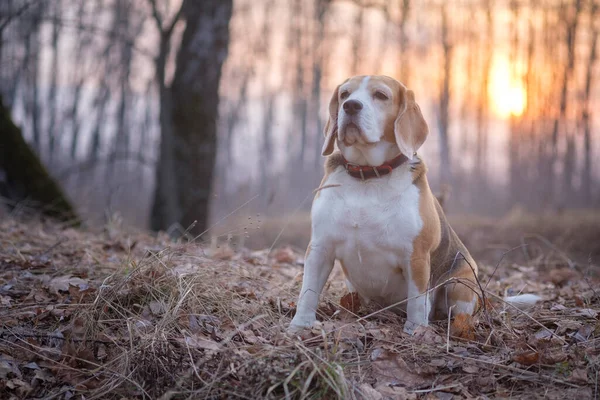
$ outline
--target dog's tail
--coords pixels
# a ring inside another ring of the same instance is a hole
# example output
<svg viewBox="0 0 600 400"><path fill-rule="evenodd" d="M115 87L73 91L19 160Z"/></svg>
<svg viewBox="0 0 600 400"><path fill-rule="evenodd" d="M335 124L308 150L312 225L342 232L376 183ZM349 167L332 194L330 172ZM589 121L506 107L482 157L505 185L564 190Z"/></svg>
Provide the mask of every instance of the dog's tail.
<svg viewBox="0 0 600 400"><path fill-rule="evenodd" d="M533 306L537 303L542 300L542 297L532 294L522 294L514 296L508 296L504 297L504 301L509 304L521 310L527 309Z"/></svg>

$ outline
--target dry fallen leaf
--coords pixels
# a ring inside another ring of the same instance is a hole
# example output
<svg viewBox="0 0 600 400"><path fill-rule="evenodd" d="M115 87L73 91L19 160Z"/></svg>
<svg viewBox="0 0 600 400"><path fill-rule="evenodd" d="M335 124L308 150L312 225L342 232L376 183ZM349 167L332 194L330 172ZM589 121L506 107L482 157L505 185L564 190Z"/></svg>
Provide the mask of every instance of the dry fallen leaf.
<svg viewBox="0 0 600 400"><path fill-rule="evenodd" d="M57 277L52 279L47 285L51 293L58 294L62 291L63 292L68 292L70 285L77 287L81 290L85 290L89 288L88 281L77 277L73 277L69 275L65 275L67 276Z"/></svg>
<svg viewBox="0 0 600 400"><path fill-rule="evenodd" d="M488 371L480 371L480 374L475 377L475 381L479 390L484 393L493 390L493 389L497 383L497 381L493 374Z"/></svg>
<svg viewBox="0 0 600 400"><path fill-rule="evenodd" d="M10 307L11 305L12 298L8 296L6 296L0 295L0 305L2 305L4 307Z"/></svg>
<svg viewBox="0 0 600 400"><path fill-rule="evenodd" d="M186 336L184 339L185 344L191 347L201 349L216 351L220 350L220 346L217 342L196 336Z"/></svg>
<svg viewBox="0 0 600 400"><path fill-rule="evenodd" d="M358 390L357 390L363 400L382 400L384 396L370 385L366 383L364 383L359 386Z"/></svg>
<svg viewBox="0 0 600 400"><path fill-rule="evenodd" d="M482 369L475 365L464 365L462 368L462 370L466 373L472 374L479 373L481 370Z"/></svg>
<svg viewBox="0 0 600 400"><path fill-rule="evenodd" d="M272 256L276 262L281 263L287 264L291 264L295 263L296 257L296 256L292 249L288 247L283 247L285 248L280 248L275 251Z"/></svg>
<svg viewBox="0 0 600 400"><path fill-rule="evenodd" d="M589 340L591 336L594 331L595 326L590 324L586 325L584 325L579 328L574 334L570 335L573 340L577 343L585 342L585 341Z"/></svg>
<svg viewBox="0 0 600 400"><path fill-rule="evenodd" d="M542 364L552 365L558 363L563 362L567 360L568 356L562 349L560 349L553 351L549 352L545 352L541 355L540 360Z"/></svg>
<svg viewBox="0 0 600 400"><path fill-rule="evenodd" d="M438 345L443 343L447 340L438 334L432 326L423 327L425 326L420 326L415 329L414 338L417 342L427 344L434 345Z"/></svg>
<svg viewBox="0 0 600 400"><path fill-rule="evenodd" d="M20 371L16 364L15 360L10 357L0 353L0 379L7 379L11 373L15 376L20 378L22 376Z"/></svg>
<svg viewBox="0 0 600 400"><path fill-rule="evenodd" d="M357 292L352 292L344 295L340 300L340 306L352 313L356 314L359 311L361 304L360 298Z"/></svg>
<svg viewBox="0 0 600 400"><path fill-rule="evenodd" d="M15 378L10 380L6 382L6 386L7 388L15 390L22 398L26 397L33 389L32 388L29 384L19 379Z"/></svg>
<svg viewBox="0 0 600 400"><path fill-rule="evenodd" d="M574 382L586 384L588 383L588 379L587 370L582 368L578 368L573 370L569 379L569 380Z"/></svg>
<svg viewBox="0 0 600 400"><path fill-rule="evenodd" d="M585 309L579 309L573 310L572 315L576 316L580 316L588 318L595 319L598 315L598 311L591 309L587 308Z"/></svg>
<svg viewBox="0 0 600 400"><path fill-rule="evenodd" d="M516 354L512 357L513 361L517 362L523 365L528 366L538 363L540 359L540 355L538 352L534 351L528 351Z"/></svg>
<svg viewBox="0 0 600 400"><path fill-rule="evenodd" d="M158 316L164 314L165 310L165 306L163 302L155 301L151 301L148 305L153 315Z"/></svg>
<svg viewBox="0 0 600 400"><path fill-rule="evenodd" d="M241 331L241 333L244 339L244 341L250 344L257 344L255 343L259 342L259 338L256 335L252 330L243 330L245 331Z"/></svg>
<svg viewBox="0 0 600 400"><path fill-rule="evenodd" d="M412 370L402 358L399 354L396 354L384 349L378 348L371 353L372 367L374 375L379 383L384 383L396 385L401 385L408 388L418 388L427 381L421 376L412 372Z"/></svg>
<svg viewBox="0 0 600 400"><path fill-rule="evenodd" d="M569 282L573 280L579 279L579 274L575 270L568 268L562 268L558 269L552 269L549 274L551 282L558 286L563 286Z"/></svg>
<svg viewBox="0 0 600 400"><path fill-rule="evenodd" d="M33 382L35 387L35 381L48 382L53 382L56 380L53 375L49 370L43 369L45 370L37 369L36 371L35 369L35 374L33 380L31 381Z"/></svg>
<svg viewBox="0 0 600 400"><path fill-rule="evenodd" d="M375 388L378 392L382 394L386 399L401 400L413 400L417 399L417 395L415 393L409 392L406 388L397 386L391 386L388 384L378 384Z"/></svg>
<svg viewBox="0 0 600 400"><path fill-rule="evenodd" d="M472 316L468 314L463 313L455 316L451 324L450 329L450 333L453 337L471 341L475 340L475 330L474 321Z"/></svg>
<svg viewBox="0 0 600 400"><path fill-rule="evenodd" d="M432 366L437 367L445 367L447 364L446 360L439 358L440 359L435 359L431 360L429 364Z"/></svg>

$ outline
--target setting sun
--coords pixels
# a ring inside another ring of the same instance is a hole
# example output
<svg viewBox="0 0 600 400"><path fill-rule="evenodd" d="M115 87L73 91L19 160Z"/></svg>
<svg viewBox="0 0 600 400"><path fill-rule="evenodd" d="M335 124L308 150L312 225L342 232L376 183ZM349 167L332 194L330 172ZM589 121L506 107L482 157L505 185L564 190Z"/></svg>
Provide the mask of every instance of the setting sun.
<svg viewBox="0 0 600 400"><path fill-rule="evenodd" d="M526 91L521 81L517 79L511 71L510 65L508 61L505 57L500 56L495 58L492 67L489 88L489 94L493 111L502 118L506 118L512 115L517 116L521 115L524 111L527 103L526 95Z"/></svg>

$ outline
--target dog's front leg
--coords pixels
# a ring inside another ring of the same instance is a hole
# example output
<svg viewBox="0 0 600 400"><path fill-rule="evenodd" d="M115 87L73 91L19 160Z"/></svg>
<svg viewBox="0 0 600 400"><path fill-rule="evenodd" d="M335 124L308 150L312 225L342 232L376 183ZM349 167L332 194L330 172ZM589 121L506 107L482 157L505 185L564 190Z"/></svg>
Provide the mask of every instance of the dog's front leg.
<svg viewBox="0 0 600 400"><path fill-rule="evenodd" d="M428 291L430 272L430 266L429 255L424 255L414 254L411 258L411 264L409 273L407 297L407 320L404 327L404 332L413 335L418 326L428 326L429 316L431 309L431 301Z"/></svg>
<svg viewBox="0 0 600 400"><path fill-rule="evenodd" d="M322 246L309 244L305 260L303 281L296 312L288 331L295 332L304 328L310 328L316 320L316 312L321 292L332 270L334 261L333 251Z"/></svg>

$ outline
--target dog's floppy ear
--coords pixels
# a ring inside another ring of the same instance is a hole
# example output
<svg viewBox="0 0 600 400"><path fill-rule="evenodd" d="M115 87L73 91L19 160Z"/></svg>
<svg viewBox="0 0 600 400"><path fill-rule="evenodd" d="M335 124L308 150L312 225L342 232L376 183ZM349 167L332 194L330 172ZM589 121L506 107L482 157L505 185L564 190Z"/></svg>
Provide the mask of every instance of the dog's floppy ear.
<svg viewBox="0 0 600 400"><path fill-rule="evenodd" d="M402 153L407 157L411 159L426 139L429 132L427 124L423 117L420 108L416 102L413 91L401 86L400 91L400 109L394 124L394 134L397 145Z"/></svg>
<svg viewBox="0 0 600 400"><path fill-rule="evenodd" d="M322 148L322 156L328 156L333 152L335 139L337 135L338 127L338 114L339 102L338 97L339 89L341 85L338 85L332 95L329 105L329 117L326 123L324 130L325 140L324 144Z"/></svg>

